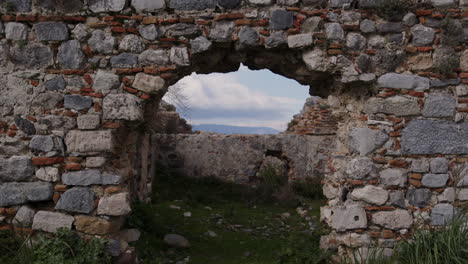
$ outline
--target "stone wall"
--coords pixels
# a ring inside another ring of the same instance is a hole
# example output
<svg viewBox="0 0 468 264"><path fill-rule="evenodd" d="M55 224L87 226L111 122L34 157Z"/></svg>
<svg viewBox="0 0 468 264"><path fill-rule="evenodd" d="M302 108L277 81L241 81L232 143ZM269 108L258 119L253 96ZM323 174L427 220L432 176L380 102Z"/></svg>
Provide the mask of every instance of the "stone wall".
<svg viewBox="0 0 468 264"><path fill-rule="evenodd" d="M318 136L308 136L288 134L282 135L226 135L207 133L199 133L188 135L179 135L158 134L153 137L153 141L156 145L160 163L170 168L175 169L181 174L191 177L214 177L229 182L254 186L261 181L261 169L270 166L284 169L278 169L280 175L291 182L304 180L306 177L320 180L324 173L329 154L333 149L334 137Z"/></svg>
<svg viewBox="0 0 468 264"><path fill-rule="evenodd" d="M237 69L241 63L252 69L266 69L311 86L310 93L325 98L330 117L336 124L336 143L338 151L330 155L324 191L329 200L322 212L322 219L334 229L330 236L323 238L323 247L337 248L340 254L346 254L349 248L382 246L388 248L419 225L418 214L429 219L433 225L442 225L452 214L452 208L467 202L467 171L461 167L468 161L468 87L468 53L466 49L467 0L444 0L408 1L414 5L402 11L403 4L379 13L373 8L386 0L153 0L50 0L1 0L0 55L0 156L0 228L10 228L15 221L33 229L53 232L59 227L72 228L84 233L106 235L118 228L124 216L130 213L130 196L146 200L151 182L152 158L155 154L148 133L154 133L150 121L156 119L159 100L169 86L191 73L229 72Z"/></svg>

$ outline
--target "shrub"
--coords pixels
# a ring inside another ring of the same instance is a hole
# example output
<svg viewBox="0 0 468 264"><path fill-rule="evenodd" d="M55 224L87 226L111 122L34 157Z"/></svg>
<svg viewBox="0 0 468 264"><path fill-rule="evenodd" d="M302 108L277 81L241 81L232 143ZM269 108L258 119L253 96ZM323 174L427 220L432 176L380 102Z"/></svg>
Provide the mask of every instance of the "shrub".
<svg viewBox="0 0 468 264"><path fill-rule="evenodd" d="M452 56L447 56L447 57L434 67L434 71L440 74L445 77L447 77L452 73L453 73L455 69L459 66L459 61L456 57Z"/></svg>
<svg viewBox="0 0 468 264"><path fill-rule="evenodd" d="M295 194L301 196L305 198L317 200L315 199L324 199L321 180L323 179L323 176L318 175L312 178L307 178L303 180L297 181L296 181L292 184L292 188Z"/></svg>
<svg viewBox="0 0 468 264"><path fill-rule="evenodd" d="M378 15L383 18L389 21L398 21L402 19L403 17L408 11L410 7L410 1L408 0L383 0L377 5L376 10Z"/></svg>

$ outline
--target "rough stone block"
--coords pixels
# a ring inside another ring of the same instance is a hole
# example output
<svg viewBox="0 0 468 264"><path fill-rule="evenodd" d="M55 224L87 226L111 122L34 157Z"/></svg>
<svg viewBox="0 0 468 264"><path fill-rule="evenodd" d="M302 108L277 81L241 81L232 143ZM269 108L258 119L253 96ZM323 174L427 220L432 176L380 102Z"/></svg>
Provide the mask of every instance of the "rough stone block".
<svg viewBox="0 0 468 264"><path fill-rule="evenodd" d="M239 44L240 42L241 46L258 46L260 38L258 32L254 29L250 27L245 26L241 28L238 34L239 40Z"/></svg>
<svg viewBox="0 0 468 264"><path fill-rule="evenodd" d="M373 152L378 148L382 146L388 139L388 135L381 131L369 129L370 128L352 128L349 134L348 139L348 145L354 152L358 152L361 156L365 156Z"/></svg>
<svg viewBox="0 0 468 264"><path fill-rule="evenodd" d="M86 167L91 168L99 168L103 166L106 162L106 158L104 157L87 157L86 160Z"/></svg>
<svg viewBox="0 0 468 264"><path fill-rule="evenodd" d="M416 159L418 160L413 160L411 164L411 171L421 173L428 172L429 170L429 161L426 159Z"/></svg>
<svg viewBox="0 0 468 264"><path fill-rule="evenodd" d="M165 1L163 0L132 0L131 3L131 4L135 9L138 12L152 12L165 8Z"/></svg>
<svg viewBox="0 0 468 264"><path fill-rule="evenodd" d="M293 13L285 10L278 9L271 12L270 20L269 25L270 29L275 30L280 30L287 29L293 25Z"/></svg>
<svg viewBox="0 0 468 264"><path fill-rule="evenodd" d="M366 19L364 19L360 24L360 28L361 32L366 33L372 33L376 31L376 26L374 21Z"/></svg>
<svg viewBox="0 0 468 264"><path fill-rule="evenodd" d="M185 47L172 47L170 51L170 61L176 65L181 66L189 66L190 64L190 59L188 51L189 50Z"/></svg>
<svg viewBox="0 0 468 264"><path fill-rule="evenodd" d="M143 119L143 115L142 104L141 99L133 95L129 94L109 94L104 98L103 105L103 118L107 120L121 120L138 121Z"/></svg>
<svg viewBox="0 0 468 264"><path fill-rule="evenodd" d="M454 207L452 205L448 204L438 204L433 207L433 208L431 212L431 224L437 226L447 225L452 219L454 215L455 211Z"/></svg>
<svg viewBox="0 0 468 264"><path fill-rule="evenodd" d="M102 175L100 171L98 170L92 169L94 170L86 170L71 172L64 173L62 176L62 182L67 185L76 186L84 186L97 185L102 184Z"/></svg>
<svg viewBox="0 0 468 264"><path fill-rule="evenodd" d="M295 34L297 35L292 35L288 37L287 42L288 40L288 47L291 48L300 48L312 45L313 43L313 39L311 34Z"/></svg>
<svg viewBox="0 0 468 264"><path fill-rule="evenodd" d="M395 186L404 187L407 181L406 172L402 170L398 169L386 169L380 172L381 183L388 186Z"/></svg>
<svg viewBox="0 0 468 264"><path fill-rule="evenodd" d="M349 162L346 168L346 174L350 177L356 179L362 179L369 175L372 176L375 172L375 167L373 162L370 158L364 157L360 157L354 159Z"/></svg>
<svg viewBox="0 0 468 264"><path fill-rule="evenodd" d="M223 22L215 22L210 31L209 37L212 41L217 42L230 42L232 39L232 35L234 31L235 25L233 22L221 21Z"/></svg>
<svg viewBox="0 0 468 264"><path fill-rule="evenodd" d="M425 174L422 179L422 185L426 187L433 188L440 188L445 186L447 182L449 177L448 174Z"/></svg>
<svg viewBox="0 0 468 264"><path fill-rule="evenodd" d="M100 123L100 119L99 115L93 114L88 114L86 115L82 115L77 118L77 124L79 129L84 130L91 130L96 129L99 127Z"/></svg>
<svg viewBox="0 0 468 264"><path fill-rule="evenodd" d="M33 153L47 153L47 156L63 156L64 152L64 147L62 138L55 136L48 136L36 135L34 136L33 136L30 142L29 147Z"/></svg>
<svg viewBox="0 0 468 264"><path fill-rule="evenodd" d="M83 213L88 214L93 211L94 205L94 193L89 188L83 187L75 187L68 190L60 196L60 198L57 203L55 207L56 210L62 210L70 212Z"/></svg>
<svg viewBox="0 0 468 264"><path fill-rule="evenodd" d="M154 24L150 24L152 25L143 26L139 28L139 32L141 36L145 39L150 40L155 40L159 35L159 34L158 30Z"/></svg>
<svg viewBox="0 0 468 264"><path fill-rule="evenodd" d="M200 53L209 50L212 46L212 42L204 37L202 36L200 36L195 39L191 40L190 43L192 50L192 54Z"/></svg>
<svg viewBox="0 0 468 264"><path fill-rule="evenodd" d="M112 90L117 88L121 85L120 84L119 76L110 71L100 70L98 70L94 78L93 82L93 86L92 88L96 91L102 92L102 93L106 94Z"/></svg>
<svg viewBox="0 0 468 264"><path fill-rule="evenodd" d="M106 197L102 197L99 201L97 214L101 215L118 216L125 215L129 214L131 211L129 200L129 194L127 193L118 193L120 194L115 194L111 196Z"/></svg>
<svg viewBox="0 0 468 264"><path fill-rule="evenodd" d="M385 204L388 199L388 192L382 188L371 185L368 185L362 188L354 189L352 193L351 194L351 198L354 200L361 200L368 203L372 204L381 205Z"/></svg>
<svg viewBox="0 0 468 264"><path fill-rule="evenodd" d="M47 201L52 199L53 191L53 186L51 183L39 182L27 182L23 183L8 183L0 184L0 207L18 205L24 204L30 202L34 202Z"/></svg>
<svg viewBox="0 0 468 264"><path fill-rule="evenodd" d="M74 224L77 230L84 233L88 234L97 235L104 235L109 234L112 230L113 232L113 224L109 221L99 217L94 217L82 215L76 215L75 218Z"/></svg>
<svg viewBox="0 0 468 264"><path fill-rule="evenodd" d="M28 36L28 28L25 24L14 22L10 22L5 24L5 33L6 39L19 41L20 40L26 40Z"/></svg>
<svg viewBox="0 0 468 264"><path fill-rule="evenodd" d="M121 53L121 54L112 57L110 61L112 67L115 68L131 68L137 65L138 61L138 56L134 54L125 53Z"/></svg>
<svg viewBox="0 0 468 264"><path fill-rule="evenodd" d="M196 1L188 0L170 0L169 3L169 7L176 10L181 11L199 10L197 11L208 9L214 9L216 6L216 1L214 0L200 0Z"/></svg>
<svg viewBox="0 0 468 264"><path fill-rule="evenodd" d="M344 31L340 24L338 23L329 23L325 24L325 30L327 37L328 40L335 41L344 41Z"/></svg>
<svg viewBox="0 0 468 264"><path fill-rule="evenodd" d="M170 52L166 50L147 50L143 52L138 56L139 63L143 66L147 66L147 65L151 66L155 66L155 65L159 66L166 65L170 63Z"/></svg>
<svg viewBox="0 0 468 264"><path fill-rule="evenodd" d="M279 47L284 46L286 43L287 45L287 37L288 37L286 33L282 31L276 31L278 32L274 32L269 36L265 39L265 46L267 49Z"/></svg>
<svg viewBox="0 0 468 264"><path fill-rule="evenodd" d="M368 114L372 114L381 113L390 114L400 116L410 116L419 115L421 111L417 99L410 98L403 96L394 96L386 99L372 98L368 101L364 107L364 112Z"/></svg>
<svg viewBox="0 0 468 264"><path fill-rule="evenodd" d="M431 46L434 40L435 36L435 30L429 27L426 27L420 24L414 26L411 30L412 36L412 44L415 46Z"/></svg>
<svg viewBox="0 0 468 264"><path fill-rule="evenodd" d="M426 90L430 88L430 79L426 78L415 75L411 75L392 73L388 73L381 76L378 80L378 85L383 88L407 89L414 90Z"/></svg>
<svg viewBox="0 0 468 264"><path fill-rule="evenodd" d="M407 211L402 209L397 209L393 211L384 211L378 212L372 215L372 222L377 225L379 225L385 228L395 230L406 229L410 228L413 223L413 218L411 214Z"/></svg>
<svg viewBox="0 0 468 264"><path fill-rule="evenodd" d="M22 206L17 212L13 220L13 224L17 226L24 227L31 227L35 213L35 211L28 206Z"/></svg>
<svg viewBox="0 0 468 264"><path fill-rule="evenodd" d="M41 41L63 41L68 39L69 38L69 34L67 26L64 23L60 22L42 22L34 24L33 30L36 32L37 39Z"/></svg>
<svg viewBox="0 0 468 264"><path fill-rule="evenodd" d="M423 208L429 205L431 198L431 192L429 189L421 188L419 189L410 189L407 194L409 203L414 206L421 208Z"/></svg>
<svg viewBox="0 0 468 264"><path fill-rule="evenodd" d="M28 180L33 176L34 172L34 166L32 162L30 157L22 156L14 156L10 158L6 158L0 157L0 182L21 181Z"/></svg>
<svg viewBox="0 0 468 264"><path fill-rule="evenodd" d="M437 158L431 159L430 164L431 172L436 174L447 173L448 171L448 160L445 158L439 157L441 158Z"/></svg>
<svg viewBox="0 0 468 264"><path fill-rule="evenodd" d="M66 82L62 75L58 76L45 82L45 85L48 90L53 91L62 91L64 90L66 86Z"/></svg>
<svg viewBox="0 0 468 264"><path fill-rule="evenodd" d="M145 46L141 38L136 35L132 34L128 35L125 35L123 39L120 41L119 48L120 51L124 51L132 53L140 53L144 51Z"/></svg>
<svg viewBox="0 0 468 264"><path fill-rule="evenodd" d="M112 132L111 130L93 131L84 131L72 130L66 135L65 141L67 148L68 153L77 152L111 152L114 147L114 142Z"/></svg>
<svg viewBox="0 0 468 264"><path fill-rule="evenodd" d="M60 228L71 229L74 219L72 216L60 213L45 211L38 211L34 217L32 229L39 230L47 232L54 233Z"/></svg>
<svg viewBox="0 0 468 264"><path fill-rule="evenodd" d="M468 154L468 147L466 143L468 140L468 122L458 124L453 122L432 120L412 120L402 132L401 142L402 154L417 154L421 155L428 154Z"/></svg>
<svg viewBox="0 0 468 264"><path fill-rule="evenodd" d="M37 170L35 175L37 179L44 181L51 182L55 182L59 180L60 178L60 174L58 168L45 166L47 167L42 167Z"/></svg>
<svg viewBox="0 0 468 264"><path fill-rule="evenodd" d="M83 96L79 95L65 95L64 98L64 107L76 110L80 110L87 109L91 107L93 103L93 99L90 97Z"/></svg>
<svg viewBox="0 0 468 264"><path fill-rule="evenodd" d="M425 99L424 107L422 112L424 117L432 117L436 118L447 117L453 117L456 111L456 101L454 97L448 94L443 94L437 93L435 94L431 94Z"/></svg>
<svg viewBox="0 0 468 264"><path fill-rule="evenodd" d="M125 6L126 2L126 0L90 0L88 1L89 9L92 11L96 13L101 12L118 12L122 10Z"/></svg>
<svg viewBox="0 0 468 264"><path fill-rule="evenodd" d="M93 52L96 52L104 54L112 54L115 43L115 38L109 33L105 33L104 31L100 30L94 30L91 37L88 41L88 44L90 48Z"/></svg>
<svg viewBox="0 0 468 264"><path fill-rule="evenodd" d="M361 207L357 205L352 205L348 206L337 207L332 209L333 214L331 217L331 224L330 222L331 227L339 232L352 229L363 228L367 228L367 218L365 210Z"/></svg>
<svg viewBox="0 0 468 264"><path fill-rule="evenodd" d="M397 206L401 208L406 208L405 195L403 191L394 191L389 193L389 201L391 205Z"/></svg>

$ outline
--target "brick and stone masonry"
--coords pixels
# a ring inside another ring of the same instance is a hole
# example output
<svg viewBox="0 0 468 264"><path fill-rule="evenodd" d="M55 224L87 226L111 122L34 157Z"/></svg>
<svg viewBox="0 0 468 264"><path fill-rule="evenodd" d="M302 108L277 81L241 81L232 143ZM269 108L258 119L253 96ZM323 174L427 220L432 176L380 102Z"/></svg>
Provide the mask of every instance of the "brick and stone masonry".
<svg viewBox="0 0 468 264"><path fill-rule="evenodd" d="M468 201L468 52L465 47L468 38L466 0L435 0L419 1L400 17L385 18L373 9L381 1L361 0L90 0L47 1L4 0L1 5L0 50L0 228L24 227L49 232L65 227L87 234L110 235L119 230L124 218L131 213L130 199L147 200L151 184L153 144L151 137L160 99L171 85L193 72L206 73L235 71L241 62L252 69L267 69L310 86L310 94L321 96L322 102L309 107L297 128L296 133L333 135L336 147L329 155L323 189L329 203L322 210L322 220L332 228L331 234L322 238L322 246L344 255L353 248L378 246L388 249L421 225L420 215L436 226L444 225L457 207Z"/></svg>

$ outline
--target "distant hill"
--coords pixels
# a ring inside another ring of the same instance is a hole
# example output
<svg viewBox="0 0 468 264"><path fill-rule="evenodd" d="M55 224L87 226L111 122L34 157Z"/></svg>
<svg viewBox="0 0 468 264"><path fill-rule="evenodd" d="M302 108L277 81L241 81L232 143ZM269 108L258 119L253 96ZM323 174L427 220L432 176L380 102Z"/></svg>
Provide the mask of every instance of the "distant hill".
<svg viewBox="0 0 468 264"><path fill-rule="evenodd" d="M227 125L207 124L203 124L199 125L192 125L192 130L195 131L200 131L217 133L222 134L277 134L281 131L271 128L267 127L253 127L231 126Z"/></svg>

